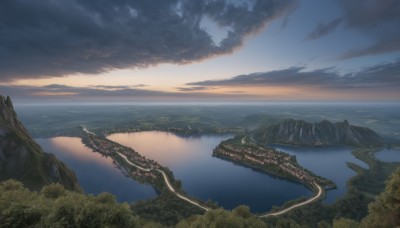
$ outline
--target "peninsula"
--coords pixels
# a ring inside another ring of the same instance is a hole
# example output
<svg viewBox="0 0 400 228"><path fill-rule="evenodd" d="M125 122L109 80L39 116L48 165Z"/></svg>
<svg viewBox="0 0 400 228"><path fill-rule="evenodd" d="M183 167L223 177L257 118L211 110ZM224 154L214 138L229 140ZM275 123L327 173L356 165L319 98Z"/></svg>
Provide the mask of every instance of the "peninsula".
<svg viewBox="0 0 400 228"><path fill-rule="evenodd" d="M245 142L244 138L237 136L235 138L224 141L215 148L213 152L213 156L219 157L261 170L274 175L302 183L317 193L318 189L315 184L323 186L326 188L335 188L335 183L325 178L316 175L310 171L300 166L296 161L296 157L283 152L278 151L274 149Z"/></svg>
<svg viewBox="0 0 400 228"><path fill-rule="evenodd" d="M99 136L94 133L89 131L86 127L82 126L82 142L94 151L100 153L105 156L109 156L113 158L114 163L128 176L140 182L151 184L158 192L163 193L168 191L171 192L179 198L201 209L206 211L210 209L209 207L186 196L180 186L180 182L175 179L172 172L167 168L162 166L154 160L148 159L129 147L123 146L104 137Z"/></svg>

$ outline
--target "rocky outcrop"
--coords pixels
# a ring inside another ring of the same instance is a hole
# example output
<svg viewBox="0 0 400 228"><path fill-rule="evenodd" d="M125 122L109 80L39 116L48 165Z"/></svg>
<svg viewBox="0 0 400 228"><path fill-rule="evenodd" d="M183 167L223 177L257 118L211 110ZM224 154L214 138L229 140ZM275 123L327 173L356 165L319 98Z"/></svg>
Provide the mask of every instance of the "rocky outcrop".
<svg viewBox="0 0 400 228"><path fill-rule="evenodd" d="M18 119L11 100L9 96L6 98L0 95L0 136L4 136L12 131L17 132L21 134L21 136L28 137L30 137L28 132L22 124Z"/></svg>
<svg viewBox="0 0 400 228"><path fill-rule="evenodd" d="M26 187L35 190L41 189L45 185L51 183L59 183L63 185L68 189L77 191L81 191L74 172L69 169L52 154L44 153L41 148L30 136L28 132L20 121L19 121L11 100L9 97L6 98L0 95L0 181L8 179L15 179L24 183Z"/></svg>
<svg viewBox="0 0 400 228"><path fill-rule="evenodd" d="M271 125L257 129L253 134L255 140L262 143L279 143L297 145L328 145L341 144L355 146L375 146L383 144L383 140L377 133L370 129L351 125L346 121L334 123L324 120L319 123L311 123L300 120L290 119L275 125Z"/></svg>

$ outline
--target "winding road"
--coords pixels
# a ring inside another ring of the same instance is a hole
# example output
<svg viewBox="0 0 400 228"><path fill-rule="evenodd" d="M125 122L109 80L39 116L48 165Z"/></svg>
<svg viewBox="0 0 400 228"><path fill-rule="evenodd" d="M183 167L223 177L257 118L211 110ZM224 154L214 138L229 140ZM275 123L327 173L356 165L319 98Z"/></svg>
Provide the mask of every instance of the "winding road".
<svg viewBox="0 0 400 228"><path fill-rule="evenodd" d="M123 154L119 152L116 153L123 158L127 163L139 169L144 171L149 172L154 170L160 172L163 176L165 182L169 190L175 194L178 197L206 211L210 210L211 209L204 206L203 206L197 202L192 200L189 198L178 193L174 188L170 182L165 172L159 169L152 169L144 168L133 163ZM311 203L321 197L322 193L322 187L317 184L314 181L314 186L318 188L318 193L313 197L307 200L291 206L289 207L276 212L269 213L262 215L258 217L263 217L276 216L284 214L294 209Z"/></svg>
<svg viewBox="0 0 400 228"><path fill-rule="evenodd" d="M322 193L322 187L315 183L315 182L313 183L318 189L318 193L313 197L307 200L291 206L285 209L280 210L280 211L268 213L263 215L261 215L258 217L263 217L276 216L284 214L298 207L300 207L311 203L316 200L320 197L321 197Z"/></svg>
<svg viewBox="0 0 400 228"><path fill-rule="evenodd" d="M129 160L126 156L119 152L115 152L120 156L129 164L139 169L144 171L149 172L154 170L160 172L163 176L165 182L169 190L175 194L178 197L206 211L210 210L210 208L208 208L199 204L199 203L194 201L187 197L182 195L176 191L170 182L165 172L159 169L152 169L144 168L135 164L130 161Z"/></svg>
<svg viewBox="0 0 400 228"><path fill-rule="evenodd" d="M81 125L83 131L88 134L96 135L96 134L90 131L83 125Z"/></svg>
<svg viewBox="0 0 400 228"><path fill-rule="evenodd" d="M125 155L119 152L116 152L119 156L123 158L127 163L141 170L146 172L150 172L154 170L159 172L163 175L164 181L170 191L183 200L187 201L187 202L200 208L206 211L210 210L210 208L204 206L177 192L170 182L165 172L159 169L153 169L145 168L135 164L128 159ZM323 191L321 186L314 182L314 186L318 188L318 193L313 197L307 200L291 206L287 208L274 212L264 214L259 216L260 218L265 217L274 216L278 216L286 213L294 209L311 203L321 197ZM96 134L87 130L85 126L82 126L84 132L85 132L89 134L96 135ZM244 143L245 137L241 140L243 144Z"/></svg>

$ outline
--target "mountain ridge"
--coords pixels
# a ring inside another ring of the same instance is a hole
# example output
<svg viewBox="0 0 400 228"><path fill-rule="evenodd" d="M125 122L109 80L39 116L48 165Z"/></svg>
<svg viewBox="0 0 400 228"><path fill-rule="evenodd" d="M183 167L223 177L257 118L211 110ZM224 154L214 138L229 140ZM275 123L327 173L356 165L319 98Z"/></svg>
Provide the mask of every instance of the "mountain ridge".
<svg viewBox="0 0 400 228"><path fill-rule="evenodd" d="M33 190L39 190L45 185L52 183L60 183L67 189L82 192L74 172L68 168L65 164L60 161L52 154L45 153L42 149L31 137L28 131L19 120L15 111L10 96L6 98L0 95L0 181L11 179L15 179L23 182L25 186Z"/></svg>
<svg viewBox="0 0 400 228"><path fill-rule="evenodd" d="M320 146L340 144L354 146L379 146L383 145L383 139L374 131L368 128L351 125L346 121L333 123L327 120L323 120L318 123L312 123L301 120L289 119L280 123L261 127L257 129L253 132L253 137L257 142L264 143L279 143L297 145L311 145Z"/></svg>

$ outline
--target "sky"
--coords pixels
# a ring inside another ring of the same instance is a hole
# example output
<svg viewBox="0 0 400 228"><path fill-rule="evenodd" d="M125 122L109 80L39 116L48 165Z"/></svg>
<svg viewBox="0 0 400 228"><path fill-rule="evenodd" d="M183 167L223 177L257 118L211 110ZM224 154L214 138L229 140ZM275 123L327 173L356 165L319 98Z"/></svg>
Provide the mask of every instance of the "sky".
<svg viewBox="0 0 400 228"><path fill-rule="evenodd" d="M0 5L0 94L9 95L18 102L84 102L191 101L219 102L225 101L400 101L400 1L396 0L223 0L161 0L157 1L141 0L75 0L65 1L43 0L1 0Z"/></svg>

